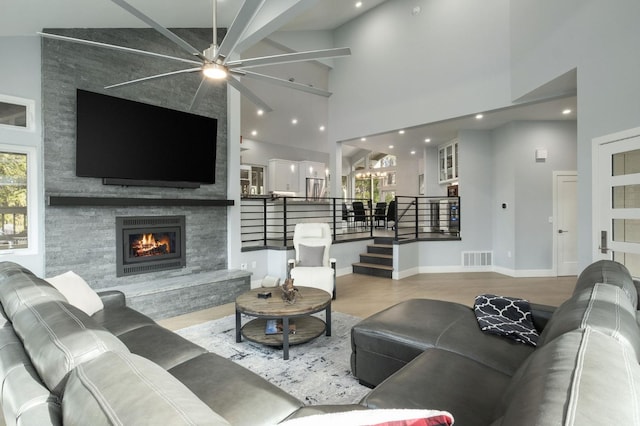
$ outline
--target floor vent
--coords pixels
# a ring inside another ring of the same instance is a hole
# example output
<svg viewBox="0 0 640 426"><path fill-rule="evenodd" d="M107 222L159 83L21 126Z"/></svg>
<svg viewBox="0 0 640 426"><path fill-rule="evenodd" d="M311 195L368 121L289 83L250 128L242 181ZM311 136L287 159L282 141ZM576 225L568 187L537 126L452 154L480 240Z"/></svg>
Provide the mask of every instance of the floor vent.
<svg viewBox="0 0 640 426"><path fill-rule="evenodd" d="M462 267L473 267L490 266L493 264L492 261L493 255L492 251L466 251L462 253Z"/></svg>

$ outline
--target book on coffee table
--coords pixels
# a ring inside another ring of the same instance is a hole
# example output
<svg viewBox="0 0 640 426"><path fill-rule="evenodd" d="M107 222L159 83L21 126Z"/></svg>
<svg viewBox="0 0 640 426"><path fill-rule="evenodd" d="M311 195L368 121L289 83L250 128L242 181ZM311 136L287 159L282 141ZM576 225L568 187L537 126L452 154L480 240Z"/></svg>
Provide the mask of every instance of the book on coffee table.
<svg viewBox="0 0 640 426"><path fill-rule="evenodd" d="M282 320L272 319L267 319L265 329L265 334L269 335L274 334L283 334L283 327ZM296 334L296 326L292 319L289 322L289 334Z"/></svg>

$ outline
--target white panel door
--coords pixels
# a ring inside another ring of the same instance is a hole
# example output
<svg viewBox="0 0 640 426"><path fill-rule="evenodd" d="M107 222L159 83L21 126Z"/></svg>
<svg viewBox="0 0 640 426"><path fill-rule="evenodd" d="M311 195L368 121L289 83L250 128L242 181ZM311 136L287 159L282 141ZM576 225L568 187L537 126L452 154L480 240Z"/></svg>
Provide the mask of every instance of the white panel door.
<svg viewBox="0 0 640 426"><path fill-rule="evenodd" d="M577 275L578 271L577 240L577 177L575 173L558 174L555 181L556 189L556 198L555 203L557 208L555 221L556 225L555 229L556 235L556 255L557 275L562 276Z"/></svg>
<svg viewBox="0 0 640 426"><path fill-rule="evenodd" d="M640 128L594 139L593 152L594 245L594 259L612 259L626 265L634 277L640 277Z"/></svg>

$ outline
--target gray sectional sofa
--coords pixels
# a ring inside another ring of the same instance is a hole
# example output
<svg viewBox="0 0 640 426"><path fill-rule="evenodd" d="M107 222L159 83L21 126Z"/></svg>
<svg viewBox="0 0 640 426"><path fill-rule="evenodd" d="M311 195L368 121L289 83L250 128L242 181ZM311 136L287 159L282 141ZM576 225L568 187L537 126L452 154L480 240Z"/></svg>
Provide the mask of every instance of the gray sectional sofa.
<svg viewBox="0 0 640 426"><path fill-rule="evenodd" d="M355 376L374 388L359 404L332 406L308 406L248 370L208 351L157 325L152 319L126 306L124 295L119 292L100 293L102 308L91 315L73 305L60 291L15 263L0 262L0 403L6 425L157 425L266 425L307 420L311 414L338 416L360 410L396 408L446 410L454 415L456 425L582 425L603 424L640 425L640 332L638 322L638 289L623 265L606 261L591 264L579 277L573 297L557 309L533 306L535 323L542 333L536 348L480 332L471 308L450 302L418 299L407 301L367 318L352 329L352 365ZM340 424L327 418L313 424Z"/></svg>
<svg viewBox="0 0 640 426"><path fill-rule="evenodd" d="M90 316L74 306L54 287L17 264L0 262L0 373L1 387L0 402L5 423L9 425L101 425L105 424L148 425L269 425L308 415L365 408L361 406L308 406L257 375L231 361L211 353L157 324L150 318L126 306L124 295L118 291L100 294L104 307Z"/></svg>
<svg viewBox="0 0 640 426"><path fill-rule="evenodd" d="M472 308L451 302L420 299L406 301L367 318L352 329L352 372L362 383L375 387L361 403L370 408L399 408L434 407L451 412L459 425L489 425L493 426L528 425L640 425L640 333L638 303L638 285L623 265L610 261L598 261L587 267L579 276L572 297L556 309L532 304L533 323L541 333L536 347L481 332Z"/></svg>

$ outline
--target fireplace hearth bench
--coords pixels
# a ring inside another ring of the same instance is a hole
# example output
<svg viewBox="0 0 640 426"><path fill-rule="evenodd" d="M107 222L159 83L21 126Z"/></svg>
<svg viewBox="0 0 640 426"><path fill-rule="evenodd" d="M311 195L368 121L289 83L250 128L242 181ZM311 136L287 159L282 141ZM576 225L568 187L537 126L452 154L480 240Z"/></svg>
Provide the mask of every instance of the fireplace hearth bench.
<svg viewBox="0 0 640 426"><path fill-rule="evenodd" d="M354 328L354 372L359 377L376 366L389 374L389 378L366 378L382 382L359 404L335 406L308 406L257 375L231 361L211 353L157 324L150 318L127 306L123 292L112 291L99 294L104 307L91 315L71 305L56 288L15 263L0 262L0 367L2 412L7 425L118 424L272 425L314 414L331 415L374 408L414 408L451 411L458 425L567 425L610 424L639 425L640 368L638 361L640 342L637 319L637 289L624 268L612 262L599 262L589 267L578 280L573 298L536 325L544 328L540 344L536 350L498 343L502 338L490 336L497 349L489 348L472 328L455 303L433 302L432 310L419 312L410 301L404 318L388 316L399 308L392 308L363 321ZM358 352L365 350L365 329L369 348L378 347L377 354L358 359ZM449 327L440 329L434 341L431 337L447 318L458 318ZM410 346L415 356L407 355ZM388 364L398 367L391 372Z"/></svg>

